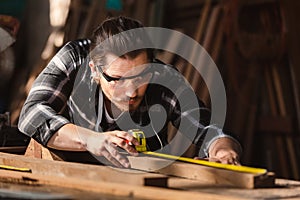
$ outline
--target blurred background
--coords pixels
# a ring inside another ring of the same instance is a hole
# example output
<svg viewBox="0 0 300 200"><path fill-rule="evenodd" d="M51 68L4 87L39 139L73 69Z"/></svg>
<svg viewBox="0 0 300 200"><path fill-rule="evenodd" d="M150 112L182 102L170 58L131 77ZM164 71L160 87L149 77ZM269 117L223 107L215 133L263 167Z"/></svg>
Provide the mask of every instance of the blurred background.
<svg viewBox="0 0 300 200"><path fill-rule="evenodd" d="M138 19L146 26L164 27L179 31L191 37L198 42L205 48L217 65L225 84L227 99L227 114L224 130L235 134L243 146L242 164L266 168L270 171L274 171L278 177L300 180L300 53L300 29L298 20L300 16L300 1L288 0L189 0L185 1L177 0L0 0L0 133L1 151L17 153L23 152L28 139L17 134L16 125L20 111L33 81L37 75L45 66L60 47L68 41L79 38L89 37L92 30L101 22L109 16L123 15ZM207 74L200 74L184 59L177 55L160 50L156 56L165 62L176 65L193 87L198 96L210 107L210 99L206 84L200 76L207 76L209 80L213 81L213 77L207 68ZM180 42L171 36L167 44L180 47ZM196 56L190 48L191 56Z"/></svg>

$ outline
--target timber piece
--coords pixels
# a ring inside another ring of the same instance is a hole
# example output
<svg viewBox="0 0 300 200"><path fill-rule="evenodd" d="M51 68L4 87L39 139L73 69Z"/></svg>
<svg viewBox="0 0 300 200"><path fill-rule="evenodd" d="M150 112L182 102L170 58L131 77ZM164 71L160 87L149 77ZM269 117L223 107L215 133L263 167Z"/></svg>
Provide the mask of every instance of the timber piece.
<svg viewBox="0 0 300 200"><path fill-rule="evenodd" d="M0 152L10 153L19 154L20 152L24 152L25 151L27 147L25 146L3 146L5 147L0 147Z"/></svg>
<svg viewBox="0 0 300 200"><path fill-rule="evenodd" d="M199 19L196 32L195 33L194 40L200 43L201 43L202 34L204 33L204 29L207 22L207 20L209 13L211 9L211 0L206 0L204 4L204 6L201 12L203 12ZM193 71L193 67L189 62L186 67L187 69L185 73L186 74L184 74L188 81L192 80ZM199 53L200 52L195 52L195 48L194 46L191 50L191 55L189 59L189 60L193 60L196 59L197 53Z"/></svg>
<svg viewBox="0 0 300 200"><path fill-rule="evenodd" d="M165 159L152 157L148 156L141 156L137 157L129 156L128 158L131 164L132 168L142 170L149 172L156 172L162 174L179 177L191 179L200 181L209 185L216 185L251 189L255 188L270 187L274 186L275 178L274 173L270 172L263 174L256 174L246 173L223 169L221 169L195 164L169 160Z"/></svg>
<svg viewBox="0 0 300 200"><path fill-rule="evenodd" d="M283 89L282 89L280 77L277 69L276 66L273 66L272 69L274 84L279 106L279 115L285 117L287 116L286 105L285 101L284 103L283 93ZM294 145L291 137L285 137L285 138L287 145L287 151L290 156L290 162L292 170L293 177L297 180L299 179L299 176L297 162Z"/></svg>
<svg viewBox="0 0 300 200"><path fill-rule="evenodd" d="M94 180L108 182L112 182L129 184L134 185L140 185L144 186L146 185L162 187L167 187L167 181L168 177L164 175L157 174L151 173L147 173L134 170L122 169L99 165L84 164L78 163L55 161L33 158L27 157L20 155L15 155L3 153L0 153L0 164L18 167L26 168L30 168L33 174L44 175L56 177L61 178L71 177L79 179Z"/></svg>
<svg viewBox="0 0 300 200"><path fill-rule="evenodd" d="M280 136L279 135L275 135L274 137L276 148L277 149L278 149L276 156L278 159L278 165L280 166L278 170L279 172L279 169L283 177L288 177L290 172L287 165L286 164L288 161L288 157L287 159L285 151L285 146L284 142ZM273 116L278 116L278 110L276 104L276 97L274 93L274 87L270 69L269 65L265 70L265 78L267 89L268 96L270 108L270 111Z"/></svg>
<svg viewBox="0 0 300 200"><path fill-rule="evenodd" d="M36 143L34 139L31 139L29 143L25 153L24 155L27 157L38 158L42 158L42 150L41 146Z"/></svg>
<svg viewBox="0 0 300 200"><path fill-rule="evenodd" d="M300 132L300 92L298 94L298 91L300 91L299 87L300 83L298 86L297 81L298 83L297 79L293 64L291 62L289 65L290 73L290 75L292 87L294 99L297 121L297 126L299 134Z"/></svg>
<svg viewBox="0 0 300 200"><path fill-rule="evenodd" d="M54 160L50 152L47 148L44 147L32 138L31 139L28 145L24 155L27 157L44 159L49 160Z"/></svg>
<svg viewBox="0 0 300 200"><path fill-rule="evenodd" d="M59 178L51 176L38 174L33 174L21 172L9 171L4 170L0 170L0 182L4 182L8 183L29 185L41 187L50 186L58 186L64 188L68 188L85 191L95 192L103 194L115 195L117 197L125 197L135 199L149 199L153 200L162 199L170 199L174 200L191 199L223 200L231 200L246 199L241 197L236 197L233 195L220 195L198 191L189 191L169 189L164 188L152 187L137 186L125 184L115 183L109 183L99 180L87 180L71 177Z"/></svg>
<svg viewBox="0 0 300 200"><path fill-rule="evenodd" d="M169 36L169 40L166 42L165 47L164 49L170 49L174 51L175 53L180 47L181 39L178 35L177 31L182 33L185 32L181 29L174 30L177 32L171 32L173 33ZM172 52L170 52L165 50L161 52L156 55L156 59L157 58L161 60L165 63L172 63L173 60L175 56L176 55Z"/></svg>
<svg viewBox="0 0 300 200"><path fill-rule="evenodd" d="M80 29L79 38L88 37L92 30L95 26L95 19L99 19L97 15L101 13L101 17L100 18L101 20L105 18L105 1L103 0L93 0L88 8L86 12L87 14L87 16L85 20L85 23L83 23L83 27L81 31Z"/></svg>
<svg viewBox="0 0 300 200"><path fill-rule="evenodd" d="M288 199L293 200L299 199L300 195L300 182L291 180L281 179L276 179L275 183L277 187L271 188L246 189L241 189L225 187L210 187L208 186L194 187L194 185L189 182L183 183L182 179L178 180L170 179L173 181L170 185L175 188L179 188L187 190L206 192L208 193L217 194L221 196L223 195L225 196L232 195L236 197L241 197L247 199L254 199L259 200L266 199L280 199L284 200Z"/></svg>
<svg viewBox="0 0 300 200"><path fill-rule="evenodd" d="M205 36L203 43L203 48L207 51L205 52L201 52L200 55L198 55L203 62L197 67L200 67L200 72L201 70L202 74L196 73L193 77L191 85L197 91L201 91L200 97L207 105L209 101L209 93L208 89L209 87L210 89L214 88L212 86L214 82L215 76L213 68L211 66L207 66L204 64L207 59L206 57L207 55L206 52L212 52L213 40L213 38L217 41L215 34L216 34L216 27L218 24L219 17L222 10L222 8L220 5L216 5L212 10L208 24ZM200 86L201 80L202 80L201 76L203 77L207 77L207 81L204 83L206 84L208 88L207 88ZM218 31L222 33L222 30L218 30Z"/></svg>

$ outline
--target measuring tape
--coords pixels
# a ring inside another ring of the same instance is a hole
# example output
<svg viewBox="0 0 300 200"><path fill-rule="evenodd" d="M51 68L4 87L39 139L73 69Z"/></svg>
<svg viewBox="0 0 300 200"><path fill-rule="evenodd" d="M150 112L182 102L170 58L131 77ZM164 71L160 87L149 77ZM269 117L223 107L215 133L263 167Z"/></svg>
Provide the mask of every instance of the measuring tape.
<svg viewBox="0 0 300 200"><path fill-rule="evenodd" d="M166 154L148 151L144 152L142 152L143 154L170 159L173 160L177 160L185 162L197 164L201 165L206 166L217 168L230 170L239 172L248 173L259 174L263 174L267 173L267 170L262 168L257 168L245 166L241 166L228 164L224 164L215 162L212 162L204 160L198 160L190 158L177 156Z"/></svg>
<svg viewBox="0 0 300 200"><path fill-rule="evenodd" d="M147 151L146 144L146 139L143 131L142 131L138 129L133 129L128 131L128 132L136 138L140 144L135 146L136 150L146 155L149 155L162 158L181 161L189 163L199 164L200 165L229 170L246 173L259 174L263 174L267 173L267 170L262 168L257 168L246 166L242 166L227 164L225 164L203 160L198 160L190 158L177 156L172 155L168 154L159 153L155 152Z"/></svg>
<svg viewBox="0 0 300 200"><path fill-rule="evenodd" d="M31 172L31 169L27 168L23 168L11 166L5 165L0 165L0 169L10 170L22 172Z"/></svg>

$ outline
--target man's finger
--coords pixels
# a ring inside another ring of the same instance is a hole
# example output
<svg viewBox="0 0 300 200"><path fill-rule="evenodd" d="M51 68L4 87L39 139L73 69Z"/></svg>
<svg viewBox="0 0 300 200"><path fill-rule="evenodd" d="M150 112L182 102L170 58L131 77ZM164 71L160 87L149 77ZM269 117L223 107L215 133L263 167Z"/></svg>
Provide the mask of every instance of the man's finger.
<svg viewBox="0 0 300 200"><path fill-rule="evenodd" d="M126 132L122 131L118 131L116 135L117 136L126 140L130 143L132 143L134 145L139 145L139 143L137 139L130 134Z"/></svg>
<svg viewBox="0 0 300 200"><path fill-rule="evenodd" d="M113 143L120 147L129 153L134 156L137 156L138 154L137 150L131 145L129 143L126 139L123 139L118 137L114 137L113 139L112 137L112 143Z"/></svg>
<svg viewBox="0 0 300 200"><path fill-rule="evenodd" d="M115 166L123 167L127 168L130 167L130 164L128 159L120 154L115 147L111 144L107 144L106 147L108 153L109 153L106 158L110 160L113 164L117 163L117 165ZM121 164L121 166L118 165Z"/></svg>
<svg viewBox="0 0 300 200"><path fill-rule="evenodd" d="M122 168L123 168L123 165L115 159L113 157L108 151L103 151L102 154L102 156L106 158L110 163L117 167Z"/></svg>

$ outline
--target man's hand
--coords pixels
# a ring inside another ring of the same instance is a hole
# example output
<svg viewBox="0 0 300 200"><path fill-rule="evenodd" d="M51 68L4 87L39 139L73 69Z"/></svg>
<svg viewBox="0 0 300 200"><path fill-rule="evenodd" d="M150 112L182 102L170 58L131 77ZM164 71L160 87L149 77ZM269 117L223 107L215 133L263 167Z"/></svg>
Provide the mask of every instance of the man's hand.
<svg viewBox="0 0 300 200"><path fill-rule="evenodd" d="M241 148L240 146L237 142L230 138L226 137L222 138L220 138L215 141L210 145L209 152L209 156L207 159L208 161L217 162L225 164L241 165L240 162ZM196 157L195 159L200 159Z"/></svg>
<svg viewBox="0 0 300 200"><path fill-rule="evenodd" d="M123 167L127 168L131 166L130 165L129 161L126 156L120 154L117 148L118 147L122 148L130 154L134 156L135 156L139 155L135 148L131 145L129 145L130 143L134 145L139 145L139 142L133 136L126 132L122 131L110 131L112 132L107 132L94 134L89 136L85 139L86 143L86 149L91 153L97 156L103 156L109 161L113 164L118 167Z"/></svg>
<svg viewBox="0 0 300 200"><path fill-rule="evenodd" d="M240 160L241 148L239 144L234 140L230 138L226 137L222 138L220 138L213 142L210 147L209 150L209 160L211 161L218 162L226 164L240 165Z"/></svg>
<svg viewBox="0 0 300 200"><path fill-rule="evenodd" d="M221 163L226 164L240 165L239 156L236 152L230 149L221 149L213 156L209 156L208 160L213 162L217 162Z"/></svg>
<svg viewBox="0 0 300 200"><path fill-rule="evenodd" d="M118 167L130 167L130 164L126 156L119 153L118 148L119 147L123 149L130 154L136 156L139 154L134 147L128 144L139 145L139 143L136 138L124 131L115 131L99 133L70 123L65 125L58 130L50 139L47 144L47 146L56 149L60 150L75 151L88 151L96 156L102 156L104 157L113 164Z"/></svg>

